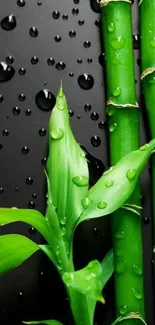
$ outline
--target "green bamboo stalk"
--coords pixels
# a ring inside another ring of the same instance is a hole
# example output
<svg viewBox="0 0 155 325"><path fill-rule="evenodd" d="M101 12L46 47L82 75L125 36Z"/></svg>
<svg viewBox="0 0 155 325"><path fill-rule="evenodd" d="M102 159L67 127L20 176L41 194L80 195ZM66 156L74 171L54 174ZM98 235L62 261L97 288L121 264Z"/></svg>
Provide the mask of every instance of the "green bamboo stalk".
<svg viewBox="0 0 155 325"><path fill-rule="evenodd" d="M107 99L107 110L109 125L110 164L113 165L122 157L139 147L139 110L136 98L132 41L131 6L130 1L101 0L101 12L103 39L105 55L106 71ZM143 264L141 223L141 219L132 212L123 210L119 210L113 214L112 219L113 244L114 248L115 279L116 301L116 311L117 317L131 315L131 313L139 313L143 319L145 318L144 305L143 280ZM127 203L140 206L140 189L138 184L132 196ZM121 321L125 325L129 325L137 324L137 320L133 318L129 320Z"/></svg>
<svg viewBox="0 0 155 325"><path fill-rule="evenodd" d="M142 75L141 73L142 85L147 113L149 124L150 136L152 139L155 135L155 1L151 0L140 1L139 11L140 13L140 24L141 46L141 67ZM155 196L155 158L153 155L152 160L152 193L154 199ZM154 226L154 247L155 245L155 200L153 199L153 204Z"/></svg>

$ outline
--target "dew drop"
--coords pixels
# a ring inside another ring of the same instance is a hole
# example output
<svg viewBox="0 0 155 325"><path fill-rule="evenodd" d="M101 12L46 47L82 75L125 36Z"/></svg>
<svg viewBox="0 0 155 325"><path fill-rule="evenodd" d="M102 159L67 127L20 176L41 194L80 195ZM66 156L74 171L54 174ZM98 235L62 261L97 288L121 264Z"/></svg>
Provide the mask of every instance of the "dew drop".
<svg viewBox="0 0 155 325"><path fill-rule="evenodd" d="M79 13L79 9L77 8L73 8L72 11L73 16L74 15L78 15Z"/></svg>
<svg viewBox="0 0 155 325"><path fill-rule="evenodd" d="M142 151L148 150L149 148L149 144L146 144L140 147L141 152Z"/></svg>
<svg viewBox="0 0 155 325"><path fill-rule="evenodd" d="M105 209L107 207L107 203L103 201L102 201L98 203L97 206L99 209Z"/></svg>
<svg viewBox="0 0 155 325"><path fill-rule="evenodd" d="M4 62L0 62L0 82L4 82L8 81L12 79L15 73L15 69L11 66Z"/></svg>
<svg viewBox="0 0 155 325"><path fill-rule="evenodd" d="M80 64L82 63L82 59L78 58L80 59L77 59L77 63Z"/></svg>
<svg viewBox="0 0 155 325"><path fill-rule="evenodd" d="M6 129L4 130L3 130L2 134L3 132L3 136L8 136L9 135L9 131Z"/></svg>
<svg viewBox="0 0 155 325"><path fill-rule="evenodd" d="M151 43L150 41L151 47L155 48L155 36L151 41Z"/></svg>
<svg viewBox="0 0 155 325"><path fill-rule="evenodd" d="M21 291L18 293L18 296L21 300L23 297L23 293Z"/></svg>
<svg viewBox="0 0 155 325"><path fill-rule="evenodd" d="M101 129L105 129L105 124L106 126L105 122L101 121L98 125L99 128Z"/></svg>
<svg viewBox="0 0 155 325"><path fill-rule="evenodd" d="M52 139L57 140L61 140L64 136L64 131L63 130L59 128L56 128L52 130L51 135Z"/></svg>
<svg viewBox="0 0 155 325"><path fill-rule="evenodd" d="M108 26L108 32L111 32L109 33L114 32L115 28L115 27L114 23L110 23Z"/></svg>
<svg viewBox="0 0 155 325"><path fill-rule="evenodd" d="M62 38L61 37L60 35L56 35L54 38L56 42L60 42Z"/></svg>
<svg viewBox="0 0 155 325"><path fill-rule="evenodd" d="M60 219L60 223L63 225L67 224L66 223L67 219L68 218L64 217Z"/></svg>
<svg viewBox="0 0 155 325"><path fill-rule="evenodd" d="M25 75L26 73L26 69L24 68L20 68L19 71L20 76L21 75Z"/></svg>
<svg viewBox="0 0 155 325"><path fill-rule="evenodd" d="M135 178L136 174L136 169L130 169L126 172L126 176L129 181L131 181Z"/></svg>
<svg viewBox="0 0 155 325"><path fill-rule="evenodd" d="M141 276L143 272L142 269L142 267L141 267L136 264L134 264L133 267L133 273L139 276Z"/></svg>
<svg viewBox="0 0 155 325"><path fill-rule="evenodd" d="M65 236L66 232L66 228L65 227L61 227L61 232L62 236Z"/></svg>
<svg viewBox="0 0 155 325"><path fill-rule="evenodd" d="M74 112L71 110L69 110L69 116L72 117L74 116Z"/></svg>
<svg viewBox="0 0 155 325"><path fill-rule="evenodd" d="M115 131L117 127L117 123L112 123L111 125L110 123L109 130L111 133Z"/></svg>
<svg viewBox="0 0 155 325"><path fill-rule="evenodd" d="M117 37L111 40L111 44L112 48L118 50L124 48L126 43L125 38L121 37L123 36L118 36L120 37Z"/></svg>
<svg viewBox="0 0 155 325"><path fill-rule="evenodd" d="M41 128L39 131L39 135L41 136L45 136L47 131L45 130L47 129Z"/></svg>
<svg viewBox="0 0 155 325"><path fill-rule="evenodd" d="M63 14L62 19L64 20L68 20L68 15L67 14Z"/></svg>
<svg viewBox="0 0 155 325"><path fill-rule="evenodd" d="M106 112L107 112L108 116L113 116L116 112L117 111L116 107L112 106L114 105L109 105Z"/></svg>
<svg viewBox="0 0 155 325"><path fill-rule="evenodd" d="M33 184L33 180L30 176L26 178L26 184L28 185L32 185Z"/></svg>
<svg viewBox="0 0 155 325"><path fill-rule="evenodd" d="M18 97L19 101L25 101L26 97L22 92L21 95L20 93Z"/></svg>
<svg viewBox="0 0 155 325"><path fill-rule="evenodd" d="M69 36L72 38L76 36L76 32L74 30L70 30L72 31L69 31Z"/></svg>
<svg viewBox="0 0 155 325"><path fill-rule="evenodd" d="M39 6L43 5L42 4L42 1L38 1L37 4Z"/></svg>
<svg viewBox="0 0 155 325"><path fill-rule="evenodd" d="M70 77L73 77L74 75L73 71L72 73L71 71L69 74Z"/></svg>
<svg viewBox="0 0 155 325"><path fill-rule="evenodd" d="M82 19L78 21L78 24L81 26L85 25L84 24L84 19L83 21Z"/></svg>
<svg viewBox="0 0 155 325"><path fill-rule="evenodd" d="M16 106L12 108L14 109L12 110L14 115L19 115L21 111L19 107Z"/></svg>
<svg viewBox="0 0 155 325"><path fill-rule="evenodd" d="M19 187L16 186L15 189L15 191L19 191Z"/></svg>
<svg viewBox="0 0 155 325"><path fill-rule="evenodd" d="M122 305L121 307L120 305L119 311L121 315L123 315L127 313L128 311L128 306L126 305Z"/></svg>
<svg viewBox="0 0 155 325"><path fill-rule="evenodd" d="M91 46L91 42L87 40L88 41L85 41L83 45L84 45L85 48L89 48Z"/></svg>
<svg viewBox="0 0 155 325"><path fill-rule="evenodd" d="M138 33L137 35L133 35L133 48L137 50L138 49L140 48L140 39Z"/></svg>
<svg viewBox="0 0 155 325"><path fill-rule="evenodd" d="M93 202L90 198L86 197L81 201L82 206L84 209L88 209L92 204Z"/></svg>
<svg viewBox="0 0 155 325"><path fill-rule="evenodd" d="M90 56L87 60L88 63L92 63L93 61L93 60Z"/></svg>
<svg viewBox="0 0 155 325"><path fill-rule="evenodd" d="M73 0L74 4L79 4L80 0Z"/></svg>
<svg viewBox="0 0 155 325"><path fill-rule="evenodd" d="M73 178L72 179L73 183L78 186L81 187L89 185L88 184L88 177L84 176L77 176Z"/></svg>
<svg viewBox="0 0 155 325"><path fill-rule="evenodd" d="M116 233L116 237L117 239L121 239L125 238L125 232L124 231L120 231Z"/></svg>
<svg viewBox="0 0 155 325"><path fill-rule="evenodd" d="M45 276L44 275L44 272L42 270L40 273L41 277Z"/></svg>
<svg viewBox="0 0 155 325"><path fill-rule="evenodd" d="M47 158L45 157L41 159L41 164L44 166L46 166L47 160Z"/></svg>
<svg viewBox="0 0 155 325"><path fill-rule="evenodd" d="M110 167L109 169L105 171L103 175L105 176L111 173L113 169L113 167Z"/></svg>
<svg viewBox="0 0 155 325"><path fill-rule="evenodd" d="M24 7L25 5L25 0L17 0L17 5L20 7Z"/></svg>
<svg viewBox="0 0 155 325"><path fill-rule="evenodd" d="M100 7L99 3L100 5L100 0L91 0L90 3L91 8L95 13L99 13L100 11Z"/></svg>
<svg viewBox="0 0 155 325"><path fill-rule="evenodd" d="M94 120L98 120L99 118L99 114L95 112L92 112L91 115L91 119Z"/></svg>
<svg viewBox="0 0 155 325"><path fill-rule="evenodd" d="M64 70L66 66L66 64L62 61L61 61L57 63L55 67L56 67L56 69L60 71L60 70Z"/></svg>
<svg viewBox="0 0 155 325"><path fill-rule="evenodd" d="M35 203L32 201L31 200L28 204L28 208L30 209L34 209L35 207Z"/></svg>
<svg viewBox="0 0 155 325"><path fill-rule="evenodd" d="M81 119L81 115L77 115L77 119Z"/></svg>
<svg viewBox="0 0 155 325"><path fill-rule="evenodd" d="M105 58L105 53L101 53L99 56L98 60L101 66L104 66Z"/></svg>
<svg viewBox="0 0 155 325"><path fill-rule="evenodd" d="M50 58L47 59L47 63L49 66L53 66L55 64L55 60L54 59L50 57Z"/></svg>
<svg viewBox="0 0 155 325"><path fill-rule="evenodd" d="M114 97L118 97L122 92L121 88L117 87L117 88L113 90L113 95Z"/></svg>
<svg viewBox="0 0 155 325"><path fill-rule="evenodd" d="M30 116L32 112L31 113L31 109L27 109L25 112L26 117L27 116Z"/></svg>
<svg viewBox="0 0 155 325"><path fill-rule="evenodd" d="M148 217L144 217L143 219L143 223L147 225L150 223L150 219Z"/></svg>
<svg viewBox="0 0 155 325"><path fill-rule="evenodd" d="M26 146L24 146L21 150L23 154L27 154L29 152L29 148Z"/></svg>
<svg viewBox="0 0 155 325"><path fill-rule="evenodd" d="M12 14L10 15L9 15L3 18L1 22L1 26L4 30L8 31L13 30L16 26L17 24L15 16Z"/></svg>
<svg viewBox="0 0 155 325"><path fill-rule="evenodd" d="M7 63L12 64L14 61L13 55L12 57L11 55L6 58Z"/></svg>
<svg viewBox="0 0 155 325"><path fill-rule="evenodd" d="M33 227L32 227L29 229L29 233L32 235L34 235L36 233L36 229Z"/></svg>
<svg viewBox="0 0 155 325"><path fill-rule="evenodd" d="M43 111L47 111L52 110L55 105L56 101L55 97L48 89L44 89L40 91L39 91L36 96L35 98L36 104L40 110L41 109Z"/></svg>
<svg viewBox="0 0 155 325"><path fill-rule="evenodd" d="M99 136L95 135L96 136L91 137L91 144L95 147L96 147L100 146L101 142L101 140Z"/></svg>
<svg viewBox="0 0 155 325"><path fill-rule="evenodd" d="M123 260L116 263L116 268L115 269L118 274L121 274L125 272L125 261Z"/></svg>
<svg viewBox="0 0 155 325"><path fill-rule="evenodd" d="M97 236L99 232L99 229L95 227L93 229L93 233Z"/></svg>
<svg viewBox="0 0 155 325"><path fill-rule="evenodd" d="M110 180L108 180L105 182L105 186L108 188L113 186L114 185L114 181ZM105 176L105 173L104 174Z"/></svg>
<svg viewBox="0 0 155 325"><path fill-rule="evenodd" d="M86 112L90 112L91 110L91 105L89 104L85 104L84 109Z"/></svg>
<svg viewBox="0 0 155 325"><path fill-rule="evenodd" d="M133 293L136 299L138 299L138 300L142 298L142 294L137 290L134 288L132 288Z"/></svg>
<svg viewBox="0 0 155 325"><path fill-rule="evenodd" d="M89 90L93 87L94 83L94 78L89 74L85 73L81 75L78 77L78 83L81 88L85 90Z"/></svg>
<svg viewBox="0 0 155 325"><path fill-rule="evenodd" d="M98 19L95 21L95 25L98 27L102 26L101 25L101 21L102 20Z"/></svg>
<svg viewBox="0 0 155 325"><path fill-rule="evenodd" d="M38 57L34 56L31 58L31 63L34 65L38 63L39 60Z"/></svg>
<svg viewBox="0 0 155 325"><path fill-rule="evenodd" d="M60 16L60 12L56 10L54 12L53 10L52 16L54 19L58 19Z"/></svg>
<svg viewBox="0 0 155 325"><path fill-rule="evenodd" d="M1 195L4 191L4 190L1 186L0 188L0 193Z"/></svg>
<svg viewBox="0 0 155 325"><path fill-rule="evenodd" d="M29 33L31 37L37 37L39 33L36 27L32 26L34 27L32 27L29 29Z"/></svg>

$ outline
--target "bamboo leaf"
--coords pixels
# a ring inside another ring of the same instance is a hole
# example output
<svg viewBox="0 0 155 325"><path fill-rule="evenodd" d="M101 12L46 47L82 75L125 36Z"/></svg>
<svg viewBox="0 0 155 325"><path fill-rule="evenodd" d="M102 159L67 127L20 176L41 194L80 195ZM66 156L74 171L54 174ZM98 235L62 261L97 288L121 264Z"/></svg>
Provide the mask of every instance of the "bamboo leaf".
<svg viewBox="0 0 155 325"><path fill-rule="evenodd" d="M86 159L84 153L75 139L70 126L68 109L65 96L61 87L57 97L55 106L52 113L49 125L49 155L47 163L47 169L50 185L51 194L48 187L48 197L50 197L53 205L56 209L58 218L60 223L64 240L66 243L70 243L73 229L75 222L83 210L81 202L86 196L88 191L88 168Z"/></svg>
<svg viewBox="0 0 155 325"><path fill-rule="evenodd" d="M109 214L113 212L122 206L132 193L134 189L139 178L140 174L147 162L155 146L155 140L153 140L148 144L146 144L136 151L130 153L124 157L113 167L106 171L96 184L89 190L87 199L84 199L91 203L88 208L84 210L79 219L78 223L86 219L94 218L103 216Z"/></svg>
<svg viewBox="0 0 155 325"><path fill-rule="evenodd" d="M28 238L21 235L16 235L13 234L9 235L1 235L0 238L0 275L2 275L7 272L11 270L12 270L20 265L39 249L39 246Z"/></svg>
<svg viewBox="0 0 155 325"><path fill-rule="evenodd" d="M101 264L102 271L100 277L101 282L102 286L102 290L112 275L114 271L114 265L113 256L113 252L111 249L111 252L110 250L102 261Z"/></svg>
<svg viewBox="0 0 155 325"><path fill-rule="evenodd" d="M17 222L23 222L29 224L38 230L50 244L51 241L51 235L49 226L47 222L40 212L36 210L28 209L7 208L0 208L0 225L2 226L10 223Z"/></svg>
<svg viewBox="0 0 155 325"><path fill-rule="evenodd" d="M43 320L41 321L27 321L29 322L23 321L24 324L38 324L53 325L61 325L63 324L55 320Z"/></svg>
<svg viewBox="0 0 155 325"><path fill-rule="evenodd" d="M57 262L54 254L53 251L52 247L49 245L39 245L40 248L47 256L56 266L57 264Z"/></svg>

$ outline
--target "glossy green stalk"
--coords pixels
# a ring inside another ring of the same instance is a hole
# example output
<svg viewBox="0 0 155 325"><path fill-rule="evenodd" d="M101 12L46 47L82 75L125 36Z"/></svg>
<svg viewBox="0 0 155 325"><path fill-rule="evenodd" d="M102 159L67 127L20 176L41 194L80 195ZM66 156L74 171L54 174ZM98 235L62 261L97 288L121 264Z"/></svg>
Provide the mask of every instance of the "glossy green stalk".
<svg viewBox="0 0 155 325"><path fill-rule="evenodd" d="M155 135L155 0L145 0L141 2L139 7L140 17L140 25L141 47L141 68L142 76L141 74L142 81L142 85L147 113L149 124L150 135L152 139ZM155 194L155 158L153 155L152 160L152 186L153 202L154 224L154 246L155 244L155 198L154 200Z"/></svg>
<svg viewBox="0 0 155 325"><path fill-rule="evenodd" d="M107 110L109 126L110 165L115 165L121 158L133 150L136 150L139 146L139 110L136 100L133 53L132 42L131 7L130 2L120 1L101 1L102 29L105 55L106 71L107 97ZM124 317L132 313L138 313L145 319L144 310L143 275L141 218L136 216L133 212L119 209L112 217L113 242L114 250L115 279L116 299L116 315ZM140 190L138 184L131 198L126 203L140 206ZM121 321L125 325L133 325L138 323L135 319Z"/></svg>

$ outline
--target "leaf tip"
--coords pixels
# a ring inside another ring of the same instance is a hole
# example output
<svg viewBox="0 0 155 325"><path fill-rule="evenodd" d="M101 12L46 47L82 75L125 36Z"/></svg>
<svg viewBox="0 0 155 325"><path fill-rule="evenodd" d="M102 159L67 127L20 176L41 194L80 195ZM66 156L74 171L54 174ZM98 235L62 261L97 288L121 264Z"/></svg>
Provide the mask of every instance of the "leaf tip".
<svg viewBox="0 0 155 325"><path fill-rule="evenodd" d="M61 78L60 84L60 88L58 94L59 97L63 97L64 95L63 82L63 81Z"/></svg>

